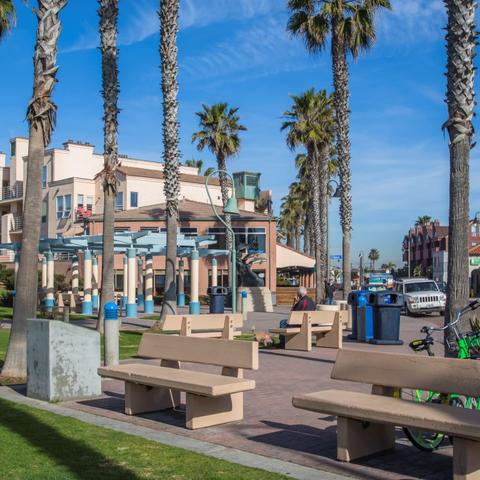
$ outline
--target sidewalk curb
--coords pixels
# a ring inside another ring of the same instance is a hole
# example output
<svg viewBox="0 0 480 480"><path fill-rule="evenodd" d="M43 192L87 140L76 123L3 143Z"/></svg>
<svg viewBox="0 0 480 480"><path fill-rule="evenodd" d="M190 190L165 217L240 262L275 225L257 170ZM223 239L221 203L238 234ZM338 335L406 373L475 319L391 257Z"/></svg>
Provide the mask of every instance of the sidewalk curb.
<svg viewBox="0 0 480 480"><path fill-rule="evenodd" d="M184 449L245 466L261 469L269 472L282 474L298 480L344 480L353 478L295 464L219 445L167 432L156 431L148 428L64 407L60 405L28 398L9 387L3 386L0 389L0 398L60 415L66 417L71 417L86 423L105 428L141 437L153 441L167 445Z"/></svg>

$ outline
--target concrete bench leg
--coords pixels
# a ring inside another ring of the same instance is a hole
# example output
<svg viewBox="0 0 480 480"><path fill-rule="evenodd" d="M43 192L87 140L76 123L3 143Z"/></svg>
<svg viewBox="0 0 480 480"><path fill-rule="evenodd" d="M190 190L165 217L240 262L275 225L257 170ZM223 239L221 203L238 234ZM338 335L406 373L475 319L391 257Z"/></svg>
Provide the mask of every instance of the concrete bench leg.
<svg viewBox="0 0 480 480"><path fill-rule="evenodd" d="M337 349L342 348L343 342L343 335L342 337L343 330L343 326L337 314L332 327L332 329L324 334L319 333L317 336L316 346L319 347L329 348L333 348Z"/></svg>
<svg viewBox="0 0 480 480"><path fill-rule="evenodd" d="M356 459L394 448L395 440L395 427L392 425L386 425L360 421L342 417L338 417L337 436L337 457L339 461L349 462Z"/></svg>
<svg viewBox="0 0 480 480"><path fill-rule="evenodd" d="M193 394L187 392L186 397L186 427L191 430L235 421L243 420L243 393L238 393L214 398L201 396Z"/></svg>
<svg viewBox="0 0 480 480"><path fill-rule="evenodd" d="M470 440L459 438L454 438L453 466L454 480L480 480L480 443Z"/></svg>
<svg viewBox="0 0 480 480"><path fill-rule="evenodd" d="M312 333L311 320L307 313L304 317L299 334L289 335L285 335L285 350L311 351L312 347Z"/></svg>
<svg viewBox="0 0 480 480"><path fill-rule="evenodd" d="M132 415L150 412L177 407L180 403L180 392L161 387L152 387L129 382L125 382L125 413L128 415Z"/></svg>

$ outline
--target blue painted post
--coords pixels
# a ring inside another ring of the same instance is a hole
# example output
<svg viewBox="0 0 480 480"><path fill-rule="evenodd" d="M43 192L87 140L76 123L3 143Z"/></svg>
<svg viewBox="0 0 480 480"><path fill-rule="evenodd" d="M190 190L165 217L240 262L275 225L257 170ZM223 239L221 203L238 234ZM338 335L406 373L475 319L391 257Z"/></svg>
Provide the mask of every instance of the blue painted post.
<svg viewBox="0 0 480 480"><path fill-rule="evenodd" d="M138 284L137 303L138 309L140 309L144 310L144 281L143 262L141 258L138 258Z"/></svg>
<svg viewBox="0 0 480 480"><path fill-rule="evenodd" d="M98 311L99 305L99 294L98 290L99 282L98 284L99 277L98 260L95 254L92 259L92 303L93 309Z"/></svg>
<svg viewBox="0 0 480 480"><path fill-rule="evenodd" d="M49 310L53 309L54 305L54 264L53 253L49 250L46 255L47 261L47 289L45 301L45 307Z"/></svg>
<svg viewBox="0 0 480 480"><path fill-rule="evenodd" d="M123 290L121 302L121 306L124 311L126 308L127 303L128 287L128 258L126 254L125 255L123 259Z"/></svg>
<svg viewBox="0 0 480 480"><path fill-rule="evenodd" d="M136 288L137 279L137 275L136 271L137 269L136 248L127 248L128 266L128 293L126 311L126 316L129 318L137 318Z"/></svg>
<svg viewBox="0 0 480 480"><path fill-rule="evenodd" d="M195 250L191 252L190 262L191 284L191 293L189 307L189 314L200 314L199 291L199 251Z"/></svg>
<svg viewBox="0 0 480 480"><path fill-rule="evenodd" d="M115 302L107 302L104 307L104 339L105 361L105 366L114 366L119 364L119 336L118 313L118 308Z"/></svg>
<svg viewBox="0 0 480 480"><path fill-rule="evenodd" d="M180 258L179 262L178 273L178 283L177 288L178 286L177 301L177 306L185 306L184 280L184 260Z"/></svg>
<svg viewBox="0 0 480 480"><path fill-rule="evenodd" d="M241 292L241 296L242 306L241 304L242 310L243 320L245 323L248 319L248 295L247 291L243 291Z"/></svg>

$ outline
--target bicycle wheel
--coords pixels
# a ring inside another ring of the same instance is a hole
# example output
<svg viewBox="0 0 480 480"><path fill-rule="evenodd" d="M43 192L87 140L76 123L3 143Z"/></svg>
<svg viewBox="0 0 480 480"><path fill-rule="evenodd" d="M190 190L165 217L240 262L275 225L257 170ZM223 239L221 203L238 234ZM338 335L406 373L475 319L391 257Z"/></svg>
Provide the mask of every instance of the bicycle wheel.
<svg viewBox="0 0 480 480"><path fill-rule="evenodd" d="M445 434L440 432L433 432L417 429L404 427L403 430L407 437L414 446L422 451L431 452L439 448L445 438ZM443 398L437 393L427 391L417 390L402 389L401 398L406 400L427 403L443 403Z"/></svg>

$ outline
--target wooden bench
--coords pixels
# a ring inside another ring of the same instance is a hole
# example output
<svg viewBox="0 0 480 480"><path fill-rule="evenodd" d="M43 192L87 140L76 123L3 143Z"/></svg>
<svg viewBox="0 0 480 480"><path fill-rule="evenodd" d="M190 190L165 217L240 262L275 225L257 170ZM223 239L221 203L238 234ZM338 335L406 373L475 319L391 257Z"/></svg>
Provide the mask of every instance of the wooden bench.
<svg viewBox="0 0 480 480"><path fill-rule="evenodd" d="M382 451L394 448L395 436L395 426L400 426L435 432L444 432L453 438L453 467L455 480L471 480L480 478L480 412L473 409L465 409L438 403L421 403L400 398L399 391L403 388L448 393L453 392L467 396L480 397L480 361L399 354L391 354L343 349L338 352L336 362L331 375L332 379L372 384L372 394L338 390L327 390L293 397L293 405L298 408L337 416L337 459L347 462Z"/></svg>
<svg viewBox="0 0 480 480"><path fill-rule="evenodd" d="M186 428L195 429L243 419L243 392L256 388L254 380L243 379L243 369L258 369L258 343L252 342L144 333L139 346L138 356L149 359L161 359L160 365L143 363L123 364L118 366L98 368L98 372L101 376L125 381L125 413L131 415L177 407L180 403L180 392L186 392ZM188 362L200 364L208 364L222 367L221 374L215 374L181 368L180 362Z"/></svg>
<svg viewBox="0 0 480 480"><path fill-rule="evenodd" d="M211 337L216 338L233 339L235 335L240 335L243 324L243 318L242 314L203 314L201 315L167 315L161 327L161 331L167 333L174 333L186 336Z"/></svg>
<svg viewBox="0 0 480 480"><path fill-rule="evenodd" d="M270 333L285 335L285 349L292 350L311 351L312 345L312 337L316 336L316 346L330 348L342 348L342 339L343 325L338 311L311 311L307 312L299 311L291 311L289 317L288 322L289 326L285 328L275 328L269 329Z"/></svg>

